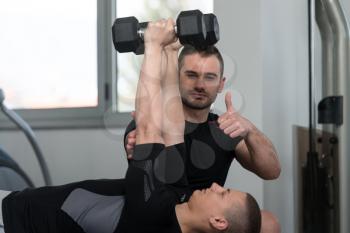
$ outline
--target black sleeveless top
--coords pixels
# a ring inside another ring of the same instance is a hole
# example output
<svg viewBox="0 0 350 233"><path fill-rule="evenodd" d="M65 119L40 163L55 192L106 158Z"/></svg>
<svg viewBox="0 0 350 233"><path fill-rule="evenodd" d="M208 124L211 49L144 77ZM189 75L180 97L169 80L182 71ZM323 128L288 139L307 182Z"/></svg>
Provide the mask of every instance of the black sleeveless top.
<svg viewBox="0 0 350 233"><path fill-rule="evenodd" d="M215 182L222 186L223 186L226 180L229 169L232 162L235 157L235 148L241 139L242 138L235 138L233 139L228 136L219 128L217 123L218 115L213 113L209 113L207 121L203 123L192 123L186 121L185 128L186 159L186 167L187 179L192 190L206 188L210 187L213 182ZM124 136L124 143L128 133L135 129L135 122L131 121L127 127Z"/></svg>

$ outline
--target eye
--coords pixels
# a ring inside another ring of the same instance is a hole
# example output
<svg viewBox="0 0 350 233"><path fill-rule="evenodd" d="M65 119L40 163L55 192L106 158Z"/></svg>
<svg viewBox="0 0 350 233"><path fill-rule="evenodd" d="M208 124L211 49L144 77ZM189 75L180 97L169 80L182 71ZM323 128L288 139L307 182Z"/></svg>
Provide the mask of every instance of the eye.
<svg viewBox="0 0 350 233"><path fill-rule="evenodd" d="M207 75L209 76L205 76L205 79L209 81L212 81L216 79L216 77L212 75Z"/></svg>
<svg viewBox="0 0 350 233"><path fill-rule="evenodd" d="M191 74L187 74L187 77L193 79L197 77L195 74L189 73Z"/></svg>

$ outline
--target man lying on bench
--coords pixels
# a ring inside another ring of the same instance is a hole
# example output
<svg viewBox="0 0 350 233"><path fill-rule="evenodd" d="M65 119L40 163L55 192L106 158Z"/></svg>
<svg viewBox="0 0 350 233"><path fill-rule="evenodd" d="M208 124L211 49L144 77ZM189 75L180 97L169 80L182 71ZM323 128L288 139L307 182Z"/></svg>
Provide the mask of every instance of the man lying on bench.
<svg viewBox="0 0 350 233"><path fill-rule="evenodd" d="M134 160L129 166L125 179L121 180L104 180L86 181L53 187L46 187L9 193L2 202L3 218L6 233L124 233L172 233L207 232L258 233L260 229L260 210L254 198L249 194L224 188L214 183L209 189L195 191L190 197L190 191L187 186L183 157L185 153L184 138L184 118L178 86L177 59L177 53L179 46L175 41L174 24L173 20L161 20L154 23L149 23L145 35L145 53L136 95L136 109L137 139L134 151Z"/></svg>

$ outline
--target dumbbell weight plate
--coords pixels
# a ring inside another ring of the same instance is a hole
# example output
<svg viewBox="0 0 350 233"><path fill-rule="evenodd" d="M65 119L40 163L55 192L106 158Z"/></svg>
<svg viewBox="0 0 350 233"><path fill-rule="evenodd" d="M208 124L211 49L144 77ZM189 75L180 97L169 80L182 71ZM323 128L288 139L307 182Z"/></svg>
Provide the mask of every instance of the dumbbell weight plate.
<svg viewBox="0 0 350 233"><path fill-rule="evenodd" d="M133 17L117 18L115 21L112 28L112 32L113 42L116 50L121 53L126 52L136 51L136 50L142 42L137 32L138 32L139 24L138 20L135 17L131 16Z"/></svg>
<svg viewBox="0 0 350 233"><path fill-rule="evenodd" d="M220 37L219 30L219 26L217 18L214 14L210 13L211 14L204 14L204 19L207 33L206 38L206 42L207 46L212 45L213 45L219 41Z"/></svg>
<svg viewBox="0 0 350 233"><path fill-rule="evenodd" d="M205 24L202 12L198 10L192 10L190 11L184 11L180 13L176 21L177 29L177 35L179 39L181 44L189 44L195 46L201 45L205 44L206 36L206 31Z"/></svg>

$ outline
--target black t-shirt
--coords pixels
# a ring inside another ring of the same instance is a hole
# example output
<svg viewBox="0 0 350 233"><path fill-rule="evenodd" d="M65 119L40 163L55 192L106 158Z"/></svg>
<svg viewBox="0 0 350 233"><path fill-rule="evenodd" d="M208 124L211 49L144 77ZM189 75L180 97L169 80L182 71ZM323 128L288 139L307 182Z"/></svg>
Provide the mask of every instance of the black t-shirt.
<svg viewBox="0 0 350 233"><path fill-rule="evenodd" d="M165 148L163 144L145 144L136 146L134 155L137 159L130 164L125 179L117 180L91 180L53 187L44 187L36 189L28 189L18 192L13 192L6 197L2 203L4 225L6 233L136 233L154 233L158 232L175 233L181 232L175 211L176 204L187 201L190 193L187 187L186 173L180 169L171 169L174 163L180 164L186 149L184 143Z"/></svg>
<svg viewBox="0 0 350 233"><path fill-rule="evenodd" d="M190 193L188 186L185 172L181 167L183 163L183 159L185 152L185 146L183 143L171 147L165 148L160 144L146 144L136 146L134 152L134 160L131 162L126 175L126 200L123 215L128 216L125 218L122 217L116 232L125 233L129 232L132 233L138 232L157 233L180 233L181 230L176 217L175 208L176 204L183 202L188 200ZM147 155L146 151L153 151L146 161L143 156Z"/></svg>
<svg viewBox="0 0 350 233"><path fill-rule="evenodd" d="M213 113L209 113L207 121L203 123L192 123L186 121L185 128L186 160L186 171L189 184L192 190L201 189L210 187L213 182L215 182L223 186L225 183L230 166L235 156L235 149L241 138L231 138L225 134L223 132L219 127L217 121L218 115ZM135 121L131 121L127 127L124 136L124 143L128 133L136 128Z"/></svg>

